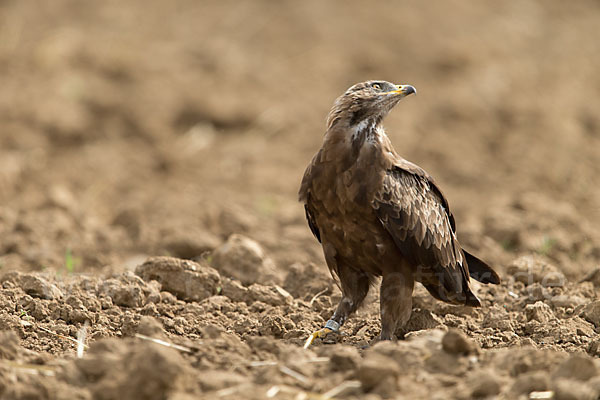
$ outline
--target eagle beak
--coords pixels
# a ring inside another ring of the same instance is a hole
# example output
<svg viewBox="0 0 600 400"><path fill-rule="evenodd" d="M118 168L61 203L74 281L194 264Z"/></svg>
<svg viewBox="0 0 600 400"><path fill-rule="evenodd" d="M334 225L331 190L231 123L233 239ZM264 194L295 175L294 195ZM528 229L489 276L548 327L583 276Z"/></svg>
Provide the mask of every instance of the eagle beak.
<svg viewBox="0 0 600 400"><path fill-rule="evenodd" d="M417 92L415 88L413 86L409 85L397 85L397 89L389 93L399 95L403 97L405 97L411 94L416 94Z"/></svg>

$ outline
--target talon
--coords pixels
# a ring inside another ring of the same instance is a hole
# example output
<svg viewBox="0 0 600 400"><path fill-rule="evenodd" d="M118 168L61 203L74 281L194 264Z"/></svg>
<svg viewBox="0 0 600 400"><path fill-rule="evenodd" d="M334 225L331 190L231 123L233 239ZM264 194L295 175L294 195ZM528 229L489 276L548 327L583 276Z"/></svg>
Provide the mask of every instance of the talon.
<svg viewBox="0 0 600 400"><path fill-rule="evenodd" d="M322 329L317 331L316 331L309 336L305 343L304 348L305 349L306 349L313 343L314 339L318 338L322 338L325 337L328 333L332 332L332 329L326 327Z"/></svg>
<svg viewBox="0 0 600 400"><path fill-rule="evenodd" d="M324 328L313 333L309 336L304 346L304 349L307 349L313 342L315 338L322 338L326 336L331 332L339 332L340 324L333 320L328 320Z"/></svg>

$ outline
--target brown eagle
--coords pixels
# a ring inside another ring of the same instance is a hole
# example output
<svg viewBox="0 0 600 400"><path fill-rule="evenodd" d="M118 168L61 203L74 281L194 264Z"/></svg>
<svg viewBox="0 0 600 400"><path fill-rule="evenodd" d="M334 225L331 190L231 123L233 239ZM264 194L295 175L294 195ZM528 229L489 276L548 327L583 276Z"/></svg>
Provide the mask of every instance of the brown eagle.
<svg viewBox="0 0 600 400"><path fill-rule="evenodd" d="M470 277L484 283L499 284L500 278L487 264L461 248L456 236L455 222L446 199L432 177L420 167L404 159L396 153L382 126L382 119L401 99L417 91L411 85L397 85L384 81L369 81L354 85L336 100L327 118L327 129L322 146L306 170L299 191L299 200L304 203L309 226L316 238L321 242L326 262L333 277L339 281L342 297L334 314L322 330L313 333L306 344L307 348L315 337L321 337L332 331L338 331L347 319L362 303L376 277L382 276L380 291L381 329L380 340L391 340L396 330L407 322L411 313L414 282L420 282L436 298L446 302L477 307L482 305L469 286Z"/></svg>

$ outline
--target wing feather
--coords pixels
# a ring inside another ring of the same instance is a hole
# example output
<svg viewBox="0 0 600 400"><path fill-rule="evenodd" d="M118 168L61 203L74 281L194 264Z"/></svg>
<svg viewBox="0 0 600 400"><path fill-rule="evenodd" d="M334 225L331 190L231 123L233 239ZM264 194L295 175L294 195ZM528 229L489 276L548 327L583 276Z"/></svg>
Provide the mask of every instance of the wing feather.
<svg viewBox="0 0 600 400"><path fill-rule="evenodd" d="M456 238L453 218L448 208L447 202L437 187L424 171L413 165L413 170L402 168L397 166L387 171L381 188L376 195L373 204L381 223L390 234L400 250L415 266L419 266L424 274L430 274L428 282L437 282L449 293L471 292L468 286L469 273L461 248Z"/></svg>
<svg viewBox="0 0 600 400"><path fill-rule="evenodd" d="M310 227L311 231L316 238L321 244L321 240L320 231L316 223L316 221L311 212L307 204L305 204L305 212L309 227Z"/></svg>

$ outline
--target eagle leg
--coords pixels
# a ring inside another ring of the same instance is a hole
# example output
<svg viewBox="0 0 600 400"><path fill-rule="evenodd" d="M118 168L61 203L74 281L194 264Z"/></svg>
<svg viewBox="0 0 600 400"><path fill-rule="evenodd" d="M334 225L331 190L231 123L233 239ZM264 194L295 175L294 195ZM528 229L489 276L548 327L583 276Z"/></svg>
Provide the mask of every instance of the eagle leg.
<svg viewBox="0 0 600 400"><path fill-rule="evenodd" d="M393 340L395 332L397 328L405 325L408 321L410 317L412 309L412 296L414 285L414 279L411 271L409 267L405 267L399 271L395 271L387 274L384 273L380 289L381 331L379 340Z"/></svg>
<svg viewBox="0 0 600 400"><path fill-rule="evenodd" d="M328 320L324 328L311 334L304 345L305 349L309 347L316 338L322 338L333 332L338 333L339 329L353 312L355 312L362 303L369 290L371 280L367 274L337 261L336 264L336 269L342 292L342 298L339 303L334 314L330 320Z"/></svg>

